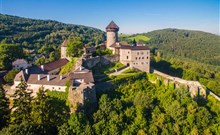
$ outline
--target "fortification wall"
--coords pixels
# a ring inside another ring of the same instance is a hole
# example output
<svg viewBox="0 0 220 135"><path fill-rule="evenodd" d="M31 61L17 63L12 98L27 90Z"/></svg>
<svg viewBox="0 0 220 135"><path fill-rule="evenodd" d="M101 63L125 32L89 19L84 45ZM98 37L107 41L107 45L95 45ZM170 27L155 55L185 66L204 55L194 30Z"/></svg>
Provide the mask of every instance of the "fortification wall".
<svg viewBox="0 0 220 135"><path fill-rule="evenodd" d="M181 85L187 86L188 89L191 95L191 97L196 98L198 95L204 98L206 98L206 89L204 89L202 85L197 81L189 81L176 77L175 77L168 75L156 70L154 70L154 73L164 78L166 83L174 83L176 88L178 88L180 84Z"/></svg>
<svg viewBox="0 0 220 135"><path fill-rule="evenodd" d="M85 59L83 59L83 66L90 69L97 65L97 64L101 64L106 65L114 62L118 62L119 61L119 57L116 55L112 55L114 56L101 56Z"/></svg>
<svg viewBox="0 0 220 135"><path fill-rule="evenodd" d="M220 97L215 94L209 90L204 88L202 84L201 84L197 81L189 81L176 77L175 77L168 75L156 70L155 70L152 72L164 78L164 83L168 84L169 83L174 83L175 85L175 87L179 87L180 84L188 87L188 89L190 93L193 98L198 96L198 95L202 97L206 98L207 94L209 94L213 96L213 97L219 101L220 101Z"/></svg>

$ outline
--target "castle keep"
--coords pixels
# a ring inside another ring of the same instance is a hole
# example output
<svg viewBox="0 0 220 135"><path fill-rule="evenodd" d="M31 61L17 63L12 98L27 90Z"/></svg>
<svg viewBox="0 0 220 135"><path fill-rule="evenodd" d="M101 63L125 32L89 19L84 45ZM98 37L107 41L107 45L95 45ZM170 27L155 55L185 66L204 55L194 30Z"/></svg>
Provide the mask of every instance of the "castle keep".
<svg viewBox="0 0 220 135"><path fill-rule="evenodd" d="M130 45L124 42L119 42L118 39L118 34L119 28L112 20L109 25L106 28L106 33L107 37L106 48L107 48L113 51L113 54L117 55L119 58L119 62L120 62L125 65L132 67L130 68L135 68L149 73L150 71L150 50L148 47L141 44L137 44L135 41L132 45Z"/></svg>

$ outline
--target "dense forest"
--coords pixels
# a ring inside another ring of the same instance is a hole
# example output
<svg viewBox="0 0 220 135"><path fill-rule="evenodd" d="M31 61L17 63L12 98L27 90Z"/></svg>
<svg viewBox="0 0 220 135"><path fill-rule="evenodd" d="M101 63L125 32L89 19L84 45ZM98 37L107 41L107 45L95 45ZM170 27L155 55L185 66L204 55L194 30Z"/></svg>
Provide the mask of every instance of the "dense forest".
<svg viewBox="0 0 220 135"><path fill-rule="evenodd" d="M108 135L106 134L120 135L139 134L143 135L148 134L193 134L191 135L204 134L209 135L214 134L218 134L220 129L220 111L219 102L215 100L216 99L209 95L207 100L201 100L193 101L188 91L183 87L176 89L171 85L165 85L162 80L157 80L155 84L149 82L157 79L154 75L140 72L138 73L131 73L111 78L112 86L107 88L101 87L97 89L98 103L97 107L93 106L92 107L94 111L92 112L85 110L84 113L80 112L74 113L69 115L68 103L66 101L67 92L48 92L42 88L39 91L35 98L31 98L24 82L20 84L16 92L13 96L13 108L18 108L14 112L10 114L8 108L9 103L8 99L4 97L4 93L0 93L0 102L2 106L0 111L1 129L0 134L9 135L20 135L27 134L31 135L38 134L57 134L62 135L83 134L87 135L100 134Z"/></svg>
<svg viewBox="0 0 220 135"><path fill-rule="evenodd" d="M158 30L146 33L131 35L125 35L118 37L122 40L125 40L132 43L131 37L134 37L138 42L143 43L150 47L152 52L151 63L151 67L161 71L168 74L182 78L188 80L193 80L198 81L217 94L220 95L220 36L212 34L199 31L186 30L174 29L165 29L161 30ZM137 36L144 36L148 37L148 40L138 39Z"/></svg>
<svg viewBox="0 0 220 135"><path fill-rule="evenodd" d="M67 24L55 21L49 20L40 20L24 18L15 16L7 15L0 14L0 46L4 46L8 44L13 44L19 46L23 48L24 54L23 53L14 58L24 58L27 60L32 62L33 58L38 54L43 54L46 58L41 58L34 62L38 65L50 62L56 60L60 58L60 46L64 39L68 39L74 37L79 37L83 44L91 45L95 45L100 43L104 41L105 37L105 33L98 29L90 27L79 25ZM8 65L2 65L0 62L0 69L10 69L11 67L10 63L12 62L10 58L8 61ZM0 50L1 53L6 51L1 49L4 47L0 47ZM7 59L8 56L1 56ZM16 53L15 51L11 53Z"/></svg>
<svg viewBox="0 0 220 135"><path fill-rule="evenodd" d="M104 37L104 32L98 29L93 28L80 25L67 24L55 21L49 20L41 20L31 19L13 16L0 14L0 42L10 44L18 44L23 46L21 47L32 49L39 49L44 45L56 45L56 46L60 45L63 41L65 39L71 36L76 36L82 38L83 43L88 44L97 44L103 41Z"/></svg>

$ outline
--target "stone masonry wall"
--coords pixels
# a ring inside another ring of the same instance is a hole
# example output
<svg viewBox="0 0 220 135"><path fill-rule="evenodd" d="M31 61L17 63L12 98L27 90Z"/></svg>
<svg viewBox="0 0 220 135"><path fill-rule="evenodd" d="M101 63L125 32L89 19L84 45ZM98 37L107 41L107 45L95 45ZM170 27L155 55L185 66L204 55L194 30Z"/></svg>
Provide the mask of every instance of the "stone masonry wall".
<svg viewBox="0 0 220 135"><path fill-rule="evenodd" d="M86 107L88 108L96 108L93 106L92 105L96 104L97 101L96 96L96 91L94 85L95 84L83 84L78 87L74 89L75 88L70 88L68 94L68 100L70 105L70 109L71 113L78 111L83 111L84 109L84 105L88 104L91 105Z"/></svg>
<svg viewBox="0 0 220 135"><path fill-rule="evenodd" d="M153 72L158 75L164 78L164 83L174 83L176 88L177 87L181 84L182 85L183 85L187 86L189 91L191 95L191 97L196 97L198 94L201 98L202 97L206 98L207 94L209 94L213 96L216 100L220 101L220 97L218 96L208 89L206 89L197 81L189 81L179 78L168 75L156 70L153 71Z"/></svg>
<svg viewBox="0 0 220 135"><path fill-rule="evenodd" d="M206 89L204 89L202 85L197 81L189 81L176 77L175 77L168 75L156 70L154 70L154 73L164 78L166 83L174 83L176 88L177 87L180 85L180 84L188 87L188 89L191 95L191 97L195 98L196 97L199 95L200 96L206 98Z"/></svg>
<svg viewBox="0 0 220 135"><path fill-rule="evenodd" d="M116 55L112 55L114 56L101 56L85 59L83 59L83 66L90 69L97 65L97 64L101 64L106 65L114 62L118 62L119 60L118 56Z"/></svg>

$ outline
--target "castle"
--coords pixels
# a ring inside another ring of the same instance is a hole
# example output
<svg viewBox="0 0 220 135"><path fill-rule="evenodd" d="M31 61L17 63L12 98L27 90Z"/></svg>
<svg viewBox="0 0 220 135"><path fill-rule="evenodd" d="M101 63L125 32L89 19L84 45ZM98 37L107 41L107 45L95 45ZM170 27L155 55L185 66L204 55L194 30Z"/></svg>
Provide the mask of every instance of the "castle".
<svg viewBox="0 0 220 135"><path fill-rule="evenodd" d="M53 91L58 91L65 92L67 87L66 84L68 81L70 85L68 98L71 104L72 108L72 112L76 111L78 105L82 106L86 103L92 104L97 102L96 99L96 93L94 85L94 81L92 72L82 66L82 59L78 60L75 65L75 71L66 75L58 75L61 68L66 65L71 58L66 55L67 45L67 40L63 40L65 41L61 44L61 59L36 67L30 67L20 71L15 77L14 84L10 89L15 90L22 78L28 85L28 89L32 90L34 95L38 92L39 88L43 86L46 89ZM124 43L118 41L118 35L119 27L112 21L106 28L107 38L107 42L100 48L104 49L108 48L108 49L112 50L113 54L118 58L118 61L127 66L146 72L150 72L150 49L146 46L134 44L131 45ZM84 49L84 57L91 57L93 52L95 51L95 47L87 47L87 45Z"/></svg>
<svg viewBox="0 0 220 135"><path fill-rule="evenodd" d="M113 54L117 57L118 61L127 66L137 69L141 71L148 72L149 74L150 70L150 49L146 46L142 44L138 44L135 42L131 45L125 42L119 42L118 38L118 34L119 28L112 20L106 28L106 32L107 40L106 42L99 45L99 47L103 50L107 48L111 50L112 50ZM84 49L84 57L88 59L91 58L93 52L94 53L95 51L95 47L93 46L87 47L89 46L85 46ZM66 40L62 43L61 48L61 58L64 58L69 59L66 55L67 42Z"/></svg>

